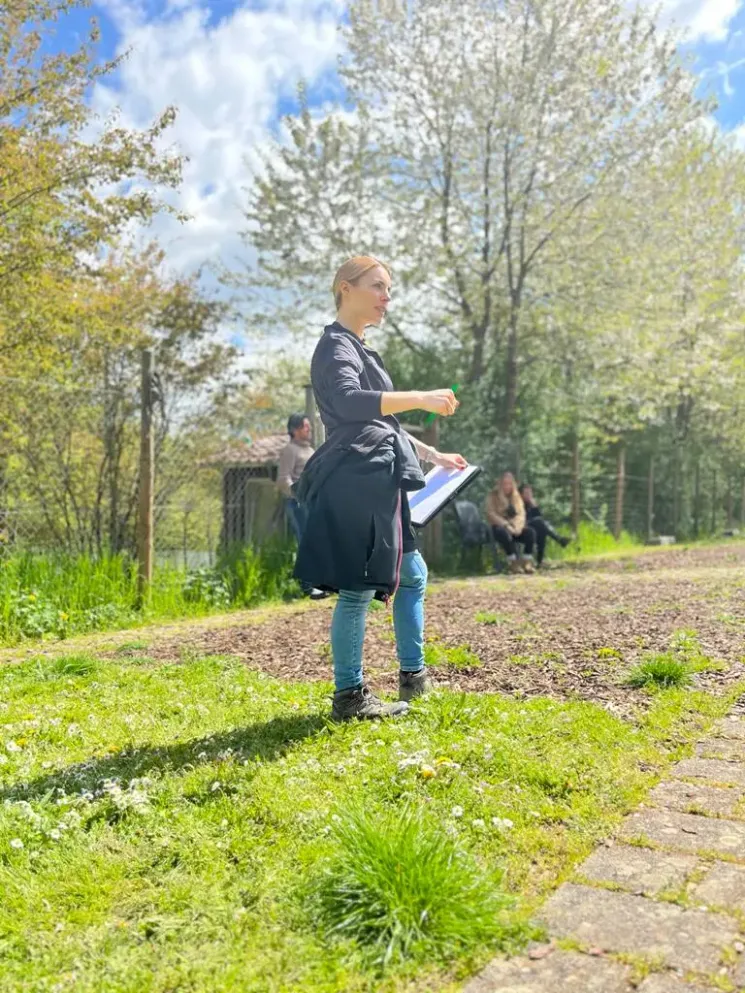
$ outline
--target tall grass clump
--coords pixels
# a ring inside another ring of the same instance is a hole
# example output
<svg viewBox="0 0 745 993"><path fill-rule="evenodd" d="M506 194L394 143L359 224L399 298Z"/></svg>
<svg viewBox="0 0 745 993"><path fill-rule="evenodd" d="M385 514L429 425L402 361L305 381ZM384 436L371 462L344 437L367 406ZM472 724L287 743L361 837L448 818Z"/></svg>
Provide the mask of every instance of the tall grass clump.
<svg viewBox="0 0 745 993"><path fill-rule="evenodd" d="M76 634L126 627L145 621L199 615L300 595L299 587L292 577L294 546L279 537L258 548L233 548L215 567L189 571L166 565L156 565L147 604L141 604L138 593L136 561L128 554L93 556L80 555L20 553L0 559L0 645L13 645L24 639L38 639L48 636L63 638Z"/></svg>
<svg viewBox="0 0 745 993"><path fill-rule="evenodd" d="M631 670L627 679L627 684L633 688L657 687L661 688L682 687L688 685L691 681L692 676L690 667L685 663L666 654L645 660Z"/></svg>
<svg viewBox="0 0 745 993"><path fill-rule="evenodd" d="M232 602L236 606L251 606L264 600L286 599L299 593L299 587L293 576L295 552L294 542L277 535L258 546L232 546L223 554L218 565L218 571L224 578L229 588Z"/></svg>
<svg viewBox="0 0 745 993"><path fill-rule="evenodd" d="M623 530L618 540L607 528L594 522L584 521L580 523L577 539L563 549L551 541L548 551L550 559L571 560L587 557L596 557L636 549L641 549L643 545L638 538Z"/></svg>
<svg viewBox="0 0 745 993"><path fill-rule="evenodd" d="M328 936L354 940L370 963L382 968L407 960L444 960L484 943L503 947L516 939L516 926L507 924L503 913L510 903L495 878L485 874L439 829L426 823L411 808L375 816L358 809L346 810L333 831L338 849L321 882L319 892L322 917Z"/></svg>

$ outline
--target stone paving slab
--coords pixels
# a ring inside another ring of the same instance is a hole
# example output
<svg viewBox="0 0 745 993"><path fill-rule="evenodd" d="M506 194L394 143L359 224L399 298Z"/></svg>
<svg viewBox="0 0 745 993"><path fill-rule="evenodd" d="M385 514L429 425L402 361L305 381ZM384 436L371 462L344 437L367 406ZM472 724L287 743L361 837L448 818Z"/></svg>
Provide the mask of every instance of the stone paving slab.
<svg viewBox="0 0 745 993"><path fill-rule="evenodd" d="M686 909L674 904L653 901L641 896L609 891L569 883L561 886L545 905L542 915L552 934L558 937L575 939L584 944L612 952L627 953L658 960L668 966L705 973L715 972L720 966L723 949L738 940L737 924L728 916L692 909Z"/></svg>
<svg viewBox="0 0 745 993"><path fill-rule="evenodd" d="M745 912L745 866L734 865L727 863L715 863L702 882L693 888L691 892L694 898L702 903L735 908Z"/></svg>
<svg viewBox="0 0 745 993"><path fill-rule="evenodd" d="M733 739L737 739L745 741L745 720L737 717L730 717L717 724L715 730L715 734L722 737Z"/></svg>
<svg viewBox="0 0 745 993"><path fill-rule="evenodd" d="M698 864L698 859L693 856L654 851L647 849L619 845L597 849L577 870L578 874L590 880L617 884L630 891L656 894L668 890L680 888Z"/></svg>
<svg viewBox="0 0 745 993"><path fill-rule="evenodd" d="M463 993L627 993L632 989L628 983L628 970L619 964L604 958L585 955L572 952L555 951L544 959L534 961L524 958L509 960L494 961L476 978L465 987Z"/></svg>
<svg viewBox="0 0 745 993"><path fill-rule="evenodd" d="M664 974L657 973L647 978L637 989L637 993L713 993L712 988L706 989L699 985L693 985L674 975L668 973Z"/></svg>
<svg viewBox="0 0 745 993"><path fill-rule="evenodd" d="M698 783L687 783L680 780L662 781L650 793L649 800L657 806L687 812L692 808L711 816L725 816L733 813L737 805L745 795L745 791L739 788L717 787L709 786Z"/></svg>
<svg viewBox="0 0 745 993"><path fill-rule="evenodd" d="M629 815L622 826L620 837L628 841L642 836L654 843L689 852L710 852L738 857L745 860L745 823L657 809L648 809Z"/></svg>
<svg viewBox="0 0 745 993"><path fill-rule="evenodd" d="M720 738L716 738L700 743L696 746L696 755L700 757L717 758L732 761L740 762L745 760L745 740Z"/></svg>
<svg viewBox="0 0 745 993"><path fill-rule="evenodd" d="M741 955L734 971L733 980L737 989L745 989L745 955Z"/></svg>
<svg viewBox="0 0 745 993"><path fill-rule="evenodd" d="M724 760L695 758L682 760L672 767L672 775L679 778L697 778L740 786L745 786L745 764L725 761Z"/></svg>

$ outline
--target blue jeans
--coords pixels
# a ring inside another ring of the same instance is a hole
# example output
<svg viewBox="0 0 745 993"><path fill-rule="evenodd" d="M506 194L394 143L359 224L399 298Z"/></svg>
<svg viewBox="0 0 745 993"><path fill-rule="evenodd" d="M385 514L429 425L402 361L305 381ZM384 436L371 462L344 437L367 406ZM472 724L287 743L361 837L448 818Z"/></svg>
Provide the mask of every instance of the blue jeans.
<svg viewBox="0 0 745 993"><path fill-rule="evenodd" d="M294 498L287 498L285 501L285 509L290 526L299 545L307 523L307 511L305 507L300 505Z"/></svg>
<svg viewBox="0 0 745 993"><path fill-rule="evenodd" d="M403 554L398 589L393 600L393 617L399 663L402 671L419 671L424 665L424 600L428 575L426 563L418 551ZM334 612L331 627L331 643L336 691L360 687L363 682L362 655L367 611L374 594L373 590L359 591L341 590Z"/></svg>
<svg viewBox="0 0 745 993"><path fill-rule="evenodd" d="M307 524L307 508L303 505L299 504L294 498L286 498L285 503L285 510L289 524L299 546L305 529ZM312 587L305 583L301 583L301 588L306 595L311 591Z"/></svg>

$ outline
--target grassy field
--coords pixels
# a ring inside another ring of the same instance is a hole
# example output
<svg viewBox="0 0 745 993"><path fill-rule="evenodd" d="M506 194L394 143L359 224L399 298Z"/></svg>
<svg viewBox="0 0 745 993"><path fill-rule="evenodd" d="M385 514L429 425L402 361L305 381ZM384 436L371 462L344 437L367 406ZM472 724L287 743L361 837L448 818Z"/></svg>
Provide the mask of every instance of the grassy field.
<svg viewBox="0 0 745 993"><path fill-rule="evenodd" d="M135 655L103 666L89 656L28 662L6 669L0 681L3 801L0 823L0 976L3 990L132 991L326 991L450 989L493 952L518 946L531 935L530 916L543 896L642 795L672 756L726 708L736 691L717 697L680 690L662 691L639 724L623 722L594 705L443 692L420 705L411 719L387 725L336 727L327 724L327 686L281 684L228 659L202 658L157 668ZM429 871L432 839L445 861L439 886L456 874L454 899L487 874L480 900L493 900L495 927L469 932L469 918L432 922L432 931L397 946L393 935L410 927L412 906L429 905L434 894L418 878ZM413 811L419 828L392 853L373 852L371 878L355 891L349 847L359 854L359 809L371 820L373 836L383 840ZM374 918L363 928L347 928L328 906L329 883L352 895L352 905Z"/></svg>
<svg viewBox="0 0 745 993"><path fill-rule="evenodd" d="M0 983L3 993L71 990L75 993L362 993L453 993L493 954L522 947L537 933L533 920L543 899L643 795L661 774L744 690L741 632L745 624L745 550L670 554L662 562L566 576L444 584L430 598L430 625L441 633L433 658L442 688L405 719L391 724L334 726L327 721L330 688L318 670L312 682L272 675L276 652L324 653L301 638L327 622L328 607L263 609L249 626L237 627L235 615L203 621L196 637L184 622L164 632L146 629L115 646L63 644L43 653L17 650L0 668ZM386 611L371 618L372 646L388 645ZM512 678L512 693L477 692L478 683L504 689ZM565 620L580 615L578 632Z"/></svg>

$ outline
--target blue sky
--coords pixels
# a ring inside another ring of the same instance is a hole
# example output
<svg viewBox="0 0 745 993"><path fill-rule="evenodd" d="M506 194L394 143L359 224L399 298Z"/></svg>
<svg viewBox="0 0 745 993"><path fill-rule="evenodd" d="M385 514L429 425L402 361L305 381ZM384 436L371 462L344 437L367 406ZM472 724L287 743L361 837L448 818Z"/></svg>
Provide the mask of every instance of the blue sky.
<svg viewBox="0 0 745 993"><path fill-rule="evenodd" d="M126 124L144 127L169 103L179 107L179 115L171 138L190 158L178 204L194 219L183 227L166 218L156 229L174 268L189 272L207 260L234 262L244 254L237 233L241 225L241 209L253 170L281 114L293 108L297 81L303 77L310 82L311 102L331 101L337 93L335 67L339 51L338 23L343 15L344 0L95 0L89 10L76 11L61 24L56 44L67 47L80 41L93 14L102 30L101 56L106 59L129 48L131 54L118 73L96 89L90 99L103 116L119 108ZM716 117L722 128L736 131L745 145L745 0L662 0L661 18L688 28L690 41L686 47L720 104Z"/></svg>

